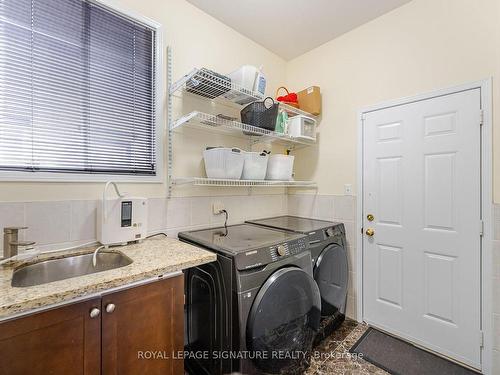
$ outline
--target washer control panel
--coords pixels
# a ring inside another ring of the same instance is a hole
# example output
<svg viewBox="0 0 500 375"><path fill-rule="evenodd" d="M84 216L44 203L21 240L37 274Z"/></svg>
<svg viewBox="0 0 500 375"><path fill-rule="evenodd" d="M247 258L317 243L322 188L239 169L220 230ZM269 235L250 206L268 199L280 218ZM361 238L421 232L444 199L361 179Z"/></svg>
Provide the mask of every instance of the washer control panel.
<svg viewBox="0 0 500 375"><path fill-rule="evenodd" d="M297 235L297 237L286 242L274 244L274 245L239 253L235 255L235 263L238 270L245 270L264 266L267 264L275 262L300 253L308 249L308 244L307 237L303 235Z"/></svg>
<svg viewBox="0 0 500 375"><path fill-rule="evenodd" d="M295 241L289 242L270 247L269 252L273 261L276 261L281 258L288 256L299 254L307 249L307 241L302 238Z"/></svg>
<svg viewBox="0 0 500 375"><path fill-rule="evenodd" d="M286 255L288 246L286 244L284 245L278 245L276 249L276 251L279 256L283 256Z"/></svg>

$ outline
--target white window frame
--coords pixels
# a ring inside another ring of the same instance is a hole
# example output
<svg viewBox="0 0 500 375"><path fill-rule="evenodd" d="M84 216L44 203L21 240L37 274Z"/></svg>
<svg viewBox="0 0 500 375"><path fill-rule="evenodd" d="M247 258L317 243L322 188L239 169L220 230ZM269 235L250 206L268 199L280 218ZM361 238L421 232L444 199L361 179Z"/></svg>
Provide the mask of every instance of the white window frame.
<svg viewBox="0 0 500 375"><path fill-rule="evenodd" d="M163 109L162 105L165 92L163 78L164 63L163 28L161 24L123 6L118 4L112 0L91 0L91 2L104 7L134 21L141 23L155 30L155 56L154 60L155 68L155 122L154 126L155 132L155 151L156 171L155 175L136 176L131 175L79 173L35 172L11 171L0 171L0 181L9 182L101 182L110 180L127 183L162 183L164 178L163 136L165 131Z"/></svg>

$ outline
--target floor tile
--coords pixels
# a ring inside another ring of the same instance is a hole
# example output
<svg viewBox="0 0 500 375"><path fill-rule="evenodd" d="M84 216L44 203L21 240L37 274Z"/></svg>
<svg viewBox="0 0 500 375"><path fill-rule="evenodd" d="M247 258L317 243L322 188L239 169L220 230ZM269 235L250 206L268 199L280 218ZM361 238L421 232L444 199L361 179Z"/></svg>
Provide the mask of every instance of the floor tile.
<svg viewBox="0 0 500 375"><path fill-rule="evenodd" d="M355 321L347 318L340 327L331 335L322 341L314 350L311 365L304 375L367 375L385 375L388 373L383 370L349 352L350 349L368 329L368 326L364 324L359 324Z"/></svg>

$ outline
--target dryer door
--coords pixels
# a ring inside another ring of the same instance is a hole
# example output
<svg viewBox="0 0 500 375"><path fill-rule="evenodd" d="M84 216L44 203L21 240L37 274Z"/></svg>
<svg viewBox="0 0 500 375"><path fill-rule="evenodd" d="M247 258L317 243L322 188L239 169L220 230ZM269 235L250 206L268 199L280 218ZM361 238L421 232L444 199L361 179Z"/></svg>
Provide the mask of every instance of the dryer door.
<svg viewBox="0 0 500 375"><path fill-rule="evenodd" d="M314 336L319 327L320 315L320 297L318 288L312 277L300 268L290 267L280 269L271 275L260 289L251 308L247 325L247 347L255 358L253 358L254 364L262 371L268 373L288 373L307 366Z"/></svg>
<svg viewBox="0 0 500 375"><path fill-rule="evenodd" d="M314 271L314 278L319 287L321 296L322 316L329 316L338 311L343 314L345 314L346 301L347 297L348 277L348 266L347 253L345 248L337 244L330 244L323 250L317 260Z"/></svg>

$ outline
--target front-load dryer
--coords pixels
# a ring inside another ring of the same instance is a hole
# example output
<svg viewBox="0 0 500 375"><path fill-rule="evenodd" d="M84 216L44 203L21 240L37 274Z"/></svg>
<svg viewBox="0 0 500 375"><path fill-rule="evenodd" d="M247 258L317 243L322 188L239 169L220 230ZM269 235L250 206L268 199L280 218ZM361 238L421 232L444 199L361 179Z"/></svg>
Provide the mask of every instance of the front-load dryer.
<svg viewBox="0 0 500 375"><path fill-rule="evenodd" d="M217 252L216 262L189 269L186 273L186 321L187 327L185 348L187 352L186 367L191 374L228 374L234 372L245 374L301 374L309 363L313 341L319 329L321 310L321 301L319 289L313 277L312 260L305 235L248 224L241 224L232 226L178 233L181 240Z"/></svg>
<svg viewBox="0 0 500 375"><path fill-rule="evenodd" d="M270 228L278 229L307 235L308 248L311 252L314 269L314 278L318 285L321 295L321 312L322 318L321 327L314 344L319 343L322 339L330 335L344 320L347 300L348 282L348 259L344 224L339 223L293 216L280 216L278 217L247 221L250 223Z"/></svg>

